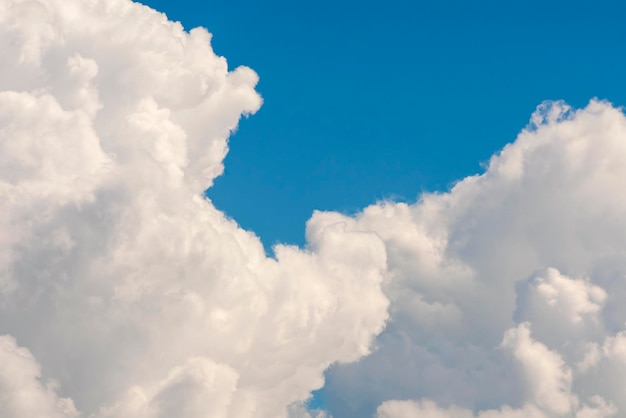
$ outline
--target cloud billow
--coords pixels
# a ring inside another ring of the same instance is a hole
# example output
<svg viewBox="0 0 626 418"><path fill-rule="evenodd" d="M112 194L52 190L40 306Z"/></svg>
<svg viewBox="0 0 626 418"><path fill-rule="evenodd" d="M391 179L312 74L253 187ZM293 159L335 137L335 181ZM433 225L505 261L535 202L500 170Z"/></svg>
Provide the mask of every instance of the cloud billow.
<svg viewBox="0 0 626 418"><path fill-rule="evenodd" d="M254 89L258 76L246 66L229 71L225 59L214 55L207 30L195 29L188 33L155 10L127 0L4 0L0 2L0 157L0 224L3 231L0 248L0 384L0 415L13 418L90 417L102 418L213 417L286 417L288 406L303 400L323 384L323 372L331 363L355 361L369 352L371 340L385 327L388 301L379 287L386 274L386 255L382 241L373 233L354 233L333 225L321 226L311 252L288 246L276 247L276 258L267 258L260 240L218 211L202 194L222 172L228 137L242 116L256 112L262 101Z"/></svg>
<svg viewBox="0 0 626 418"><path fill-rule="evenodd" d="M380 202L353 216L316 211L307 224L307 248L277 245L274 258L267 258L259 239L217 210L203 193L222 172L228 138L242 116L255 113L261 104L255 72L243 66L230 71L224 58L214 55L205 29L187 31L152 9L126 0L0 0L0 228L0 416L16 418L307 417L303 402L324 383L325 369L327 408L336 416L492 418L611 417L626 411L623 391L626 366L626 253L626 119L621 110L596 99L579 111L559 102L542 103L518 138L492 158L484 174L461 179L448 193L423 194L415 204Z"/></svg>
<svg viewBox="0 0 626 418"><path fill-rule="evenodd" d="M329 407L338 416L364 416L375 412L382 418L415 417L609 417L626 410L623 393L625 363L620 352L626 314L623 303L626 289L626 202L622 189L626 181L626 119L622 111L605 102L594 100L584 109L576 110L561 102L544 102L515 141L493 156L484 174L468 177L457 183L448 193L425 194L414 204L382 202L349 219L352 231L374 231L386 242L391 278L383 287L390 300L391 320L377 342L377 351L358 363L331 368L326 389ZM325 214L338 220L341 215Z"/></svg>

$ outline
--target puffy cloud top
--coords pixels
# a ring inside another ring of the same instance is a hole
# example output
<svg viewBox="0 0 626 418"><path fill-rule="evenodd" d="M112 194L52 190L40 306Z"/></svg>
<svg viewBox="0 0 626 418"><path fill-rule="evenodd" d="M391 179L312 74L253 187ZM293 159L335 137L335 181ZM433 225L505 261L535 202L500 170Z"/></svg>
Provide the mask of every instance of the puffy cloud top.
<svg viewBox="0 0 626 418"><path fill-rule="evenodd" d="M349 232L336 225L315 224L310 250L278 246L275 258L267 258L259 239L216 210L202 193L221 172L228 138L242 116L256 112L262 101L254 89L258 76L245 66L229 71L226 60L213 54L208 31L197 28L188 33L155 10L127 0L0 0L0 181L0 333L7 335L0 338L0 415L15 418L54 417L135 418L180 417L280 417L303 408L296 406L324 383L322 373L332 362L352 362L369 352L372 338L384 328L388 303L380 287L387 271L384 243L373 233Z"/></svg>
<svg viewBox="0 0 626 418"><path fill-rule="evenodd" d="M327 393L331 410L339 416L365 416L377 409L379 417L609 417L626 410L622 388L624 384L623 339L626 311L622 302L626 296L626 203L622 189L626 181L626 116L608 103L593 99L587 107L576 111L560 101L541 104L517 139L492 158L484 174L464 178L447 193L424 194L416 204L382 202L367 208L351 220L354 230L376 232L386 244L392 280L383 284L391 302L391 321L378 340L378 350L360 363L330 369Z"/></svg>

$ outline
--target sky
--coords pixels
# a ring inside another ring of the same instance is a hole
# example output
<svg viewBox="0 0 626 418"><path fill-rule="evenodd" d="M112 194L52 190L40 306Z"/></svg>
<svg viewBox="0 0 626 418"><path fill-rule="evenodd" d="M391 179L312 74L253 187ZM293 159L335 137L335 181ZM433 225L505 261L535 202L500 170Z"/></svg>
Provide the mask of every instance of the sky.
<svg viewBox="0 0 626 418"><path fill-rule="evenodd" d="M626 205L626 127L620 6L608 3L422 3L205 4L119 0L0 0L0 319L0 418L530 418L605 418L622 416L626 408Z"/></svg>
<svg viewBox="0 0 626 418"><path fill-rule="evenodd" d="M277 242L304 243L303 225L314 209L354 212L381 199L414 201L422 191L446 190L459 179L478 172L491 155L515 137L537 105L546 100L563 100L579 108L596 96L620 104L626 103L620 50L626 37L621 27L624 8L619 2L538 2L461 1L321 2L303 4L277 0L261 3L253 1L205 2L148 0L144 2L187 27L206 26L213 35L212 45L218 54L226 56L231 66L248 65L260 75L258 89L265 103L255 117L243 122L232 140L224 174L209 193L216 206L259 235L268 248Z"/></svg>

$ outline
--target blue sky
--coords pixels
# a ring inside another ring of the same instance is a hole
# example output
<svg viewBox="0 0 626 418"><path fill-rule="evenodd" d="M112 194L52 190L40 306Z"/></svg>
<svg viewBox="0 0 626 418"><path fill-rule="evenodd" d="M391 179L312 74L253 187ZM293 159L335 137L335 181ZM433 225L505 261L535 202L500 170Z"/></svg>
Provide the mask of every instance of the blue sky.
<svg viewBox="0 0 626 418"><path fill-rule="evenodd" d="M352 212L383 198L413 201L422 190L444 190L461 177L481 171L480 163L515 137L537 105L546 99L562 99L579 108L596 96L618 104L625 103L623 47L626 36L620 22L624 9L619 3L559 2L467 2L357 1L303 3L299 2L212 1L206 2L148 0L144 3L166 13L170 19L181 21L187 29L204 25L213 35L213 48L228 59L229 66L248 65L260 74L259 90L265 102L258 114L243 123L231 142L231 151L226 160L226 173L209 193L214 202L246 228L254 230L268 247L277 242L304 243L304 222L315 208Z"/></svg>

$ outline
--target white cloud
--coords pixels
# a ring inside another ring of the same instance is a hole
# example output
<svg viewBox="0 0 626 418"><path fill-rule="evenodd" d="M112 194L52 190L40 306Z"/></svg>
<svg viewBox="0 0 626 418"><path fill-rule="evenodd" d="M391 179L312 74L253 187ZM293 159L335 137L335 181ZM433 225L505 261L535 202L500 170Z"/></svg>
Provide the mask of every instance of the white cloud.
<svg viewBox="0 0 626 418"><path fill-rule="evenodd" d="M577 404L577 399L571 395L572 372L565 364L559 354L550 350L544 345L531 339L529 323L524 323L515 328L509 330L505 333L502 346L511 350L515 358L520 364L525 380L529 399L536 405L551 414L562 415L569 413Z"/></svg>
<svg viewBox="0 0 626 418"><path fill-rule="evenodd" d="M558 101L542 104L517 139L492 158L484 174L464 178L447 193L424 194L415 204L380 202L345 222L357 231L375 231L385 242L393 279L383 284L390 299L391 321L377 341L378 351L356 364L335 367L329 371L326 392L330 411L344 417L368 416L380 405L379 413L405 417L418 416L415 408L452 417L447 405L455 405L478 416L531 415L525 408L534 408L540 416L610 416L626 410L619 338L626 322L624 305L626 268L626 202L622 190L626 177L626 116L608 103L594 100L585 108L577 111ZM507 346L515 356L506 356Z"/></svg>
<svg viewBox="0 0 626 418"><path fill-rule="evenodd" d="M261 105L255 72L242 66L229 72L226 61L212 52L209 32L199 28L188 33L153 10L127 0L0 0L0 214L0 333L1 414L14 418L86 416L95 418L220 417L308 417L316 414L303 408L311 391L324 385L323 371L330 367L325 397L334 416L428 417L489 418L576 416L580 418L607 417L626 411L624 346L626 249L626 117L609 103L594 101L579 111L559 102L542 104L517 139L492 158L484 174L463 179L447 193L425 194L414 204L380 202L353 216L316 211L307 224L307 248L276 246L276 258L267 258L259 240L216 209L202 194L222 172L227 140L242 115L254 113Z"/></svg>
<svg viewBox="0 0 626 418"><path fill-rule="evenodd" d="M483 411L475 415L471 410L454 406L447 408L440 407L432 401L426 400L420 401L388 401L382 404L378 409L377 414L377 418L548 418L545 414L533 405L528 405L521 409L516 409L506 406L498 410Z"/></svg>
<svg viewBox="0 0 626 418"><path fill-rule="evenodd" d="M0 266L0 332L12 335L2 341L24 362L23 370L5 354L0 395L7 412L0 415L15 418L73 416L72 402L55 396L56 391L71 399L84 417L286 417L288 405L304 401L323 384L323 371L333 362L353 362L369 352L372 339L386 325L388 301L380 287L387 274L385 245L374 233L351 231L322 220L311 223L309 250L279 245L275 259L267 258L259 239L224 216L201 194L221 172L228 138L242 116L255 112L261 104L255 72L242 66L229 72L226 61L212 52L209 33L202 28L186 33L179 24L144 6L125 0L0 0L0 180ZM41 385L55 378L58 389ZM13 348L15 337L25 349Z"/></svg>
<svg viewBox="0 0 626 418"><path fill-rule="evenodd" d="M571 392L572 372L565 364L560 356L532 338L529 323L524 323L505 332L501 346L510 351L516 360L525 381L526 402L520 409L505 405L497 409L479 411L475 413L470 409L453 406L446 408L441 407L431 400L425 399L418 401L386 401L377 408L377 418L410 418L414 417L427 418L534 418L565 417L574 415L578 418L587 417L609 417L614 415L618 410L600 396L593 396L588 403L580 405L578 398Z"/></svg>
<svg viewBox="0 0 626 418"><path fill-rule="evenodd" d="M71 399L57 397L55 383L51 381L44 385L41 379L41 373L39 365L28 350L18 346L14 338L7 336L0 336L0 416L4 417L27 418L68 418L77 417L78 413Z"/></svg>
<svg viewBox="0 0 626 418"><path fill-rule="evenodd" d="M386 402L378 408L378 418L400 418L409 417L432 418L474 418L471 411L453 406L447 409L439 408L433 401L424 400L419 402L409 401L390 401Z"/></svg>
<svg viewBox="0 0 626 418"><path fill-rule="evenodd" d="M131 389L124 399L112 407L105 408L100 412L100 417L126 417L149 418L180 416L195 418L214 416L219 417L228 416L232 408L233 397L237 388L238 374L228 366L217 364L206 358L192 358L186 364L175 368L168 373L167 377L157 384L146 388L142 387L136 387ZM237 405L242 409L246 405Z"/></svg>
<svg viewBox="0 0 626 418"><path fill-rule="evenodd" d="M570 321L574 323L578 323L582 321L583 317L596 314L600 311L607 296L603 289L582 280L573 280L561 275L557 270L549 268L544 275L536 277L531 285L535 293L551 308L560 313L565 314Z"/></svg>
<svg viewBox="0 0 626 418"><path fill-rule="evenodd" d="M615 359L625 363L626 365L626 331L622 331L613 336L607 337L603 345L603 352L606 357L611 359Z"/></svg>

